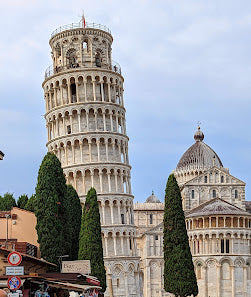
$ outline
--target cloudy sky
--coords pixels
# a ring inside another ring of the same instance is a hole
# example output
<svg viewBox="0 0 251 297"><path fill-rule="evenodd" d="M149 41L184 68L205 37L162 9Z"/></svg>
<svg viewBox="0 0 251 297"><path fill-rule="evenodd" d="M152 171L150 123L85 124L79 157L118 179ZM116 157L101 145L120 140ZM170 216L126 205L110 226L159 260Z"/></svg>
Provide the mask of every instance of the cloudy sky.
<svg viewBox="0 0 251 297"><path fill-rule="evenodd" d="M217 152L226 168L230 168L230 173L247 183L246 194L247 200L251 200L251 135L250 131L251 103L251 1L239 0L206 1L202 0L155 0L148 1L88 0L49 0L0 0L1 7L0 16L1 39L0 46L0 125L1 129L0 148L6 155L4 160L0 164L0 195L8 191L17 197L23 193L32 194L35 190L38 169L46 150L45 146L47 134L43 115L45 111L42 86L44 71L51 63L48 41L53 30L62 25L78 21L84 8L87 20L107 25L111 30L114 38L113 51L113 59L121 65L125 81L125 103L127 111L127 131L130 138L129 154L132 167L132 186L136 201L143 201L154 191L159 198L163 199L166 180L171 171L175 168L184 151L194 143L193 137L198 121L202 121L201 128L205 135L205 142Z"/></svg>

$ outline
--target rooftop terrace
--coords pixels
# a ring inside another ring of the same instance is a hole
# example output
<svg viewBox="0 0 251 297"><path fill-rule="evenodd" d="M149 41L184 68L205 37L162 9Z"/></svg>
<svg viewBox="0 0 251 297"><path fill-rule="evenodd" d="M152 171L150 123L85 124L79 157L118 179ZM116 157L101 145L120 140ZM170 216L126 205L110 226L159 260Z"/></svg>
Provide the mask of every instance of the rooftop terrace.
<svg viewBox="0 0 251 297"><path fill-rule="evenodd" d="M61 26L52 32L51 37L55 36L57 34L67 30L77 29L81 28L82 29L89 28L98 29L106 32L110 34L111 34L111 32L109 28L107 26L99 24L88 22L85 23L85 27L83 24L83 22L81 19L81 21L77 23L73 23Z"/></svg>

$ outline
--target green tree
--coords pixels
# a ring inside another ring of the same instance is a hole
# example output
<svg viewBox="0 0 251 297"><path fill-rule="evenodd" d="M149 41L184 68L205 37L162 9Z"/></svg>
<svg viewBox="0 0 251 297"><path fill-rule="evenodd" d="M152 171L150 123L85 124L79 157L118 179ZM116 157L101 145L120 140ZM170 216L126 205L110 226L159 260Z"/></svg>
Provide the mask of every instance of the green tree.
<svg viewBox="0 0 251 297"><path fill-rule="evenodd" d="M0 211L3 211L4 206L3 203L3 198L4 197L0 196Z"/></svg>
<svg viewBox="0 0 251 297"><path fill-rule="evenodd" d="M101 232L100 217L96 191L94 188L91 188L87 194L82 216L80 236L79 239L79 260L90 260L91 266L91 274L99 279L101 283L102 290L105 291L106 289L106 273L104 265Z"/></svg>
<svg viewBox="0 0 251 297"><path fill-rule="evenodd" d="M198 288L192 260L192 256L190 250L187 233L184 213L182 207L182 200L179 187L175 177L172 173L168 179L166 187L165 198L164 227L164 288L166 292L173 293L174 295L183 297L192 295L197 296L198 292Z"/></svg>
<svg viewBox="0 0 251 297"><path fill-rule="evenodd" d="M17 203L17 207L22 208L20 209L25 209L25 206L29 199L27 195L25 194L21 195L18 199Z"/></svg>
<svg viewBox="0 0 251 297"><path fill-rule="evenodd" d="M36 206L36 196L34 193L29 199L26 204L24 208L26 210L33 212L35 212Z"/></svg>
<svg viewBox="0 0 251 297"><path fill-rule="evenodd" d="M66 184L60 162L56 156L51 153L47 153L44 158L39 169L36 190L36 208L35 212L37 219L37 226L36 226L38 237L38 241L40 245L41 257L50 262L58 264L58 256L62 255L63 229L64 205L61 203L65 201L66 191ZM67 237L67 234L63 235Z"/></svg>
<svg viewBox="0 0 251 297"><path fill-rule="evenodd" d="M69 254L69 260L77 260L78 258L79 242L79 236L81 224L82 209L79 197L77 193L74 188L70 185L67 185L67 192L65 204L65 209L67 229L68 229L67 237L70 244L67 251L66 249L64 252L65 254Z"/></svg>
<svg viewBox="0 0 251 297"><path fill-rule="evenodd" d="M0 196L1 197L0 200L0 210L5 211L9 211L14 207L16 206L16 202L14 197L13 194L6 192L8 193L5 193L3 197Z"/></svg>

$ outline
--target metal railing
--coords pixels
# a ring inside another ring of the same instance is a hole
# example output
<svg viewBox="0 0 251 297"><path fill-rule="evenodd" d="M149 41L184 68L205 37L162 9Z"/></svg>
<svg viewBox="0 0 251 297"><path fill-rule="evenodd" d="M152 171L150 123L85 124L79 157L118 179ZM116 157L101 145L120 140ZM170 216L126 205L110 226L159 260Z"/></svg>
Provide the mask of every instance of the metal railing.
<svg viewBox="0 0 251 297"><path fill-rule="evenodd" d="M47 79L51 76L55 74L59 73L63 71L66 71L70 69L79 68L81 69L92 68L107 69L117 73L121 75L122 74L120 65L116 62L114 61L113 60L111 65L103 64L101 62L101 66L97 66L95 62L92 63L92 66L89 62L85 64L86 63L76 63L68 64L64 66L57 66L53 67L53 65L50 66L46 69L45 74L45 79Z"/></svg>
<svg viewBox="0 0 251 297"><path fill-rule="evenodd" d="M111 34L111 32L109 28L107 26L99 24L87 22L86 23L84 28L83 22L81 19L81 21L77 23L73 23L62 26L61 26L52 32L51 37L52 37L57 34L67 30L78 29L92 28L102 30L110 34Z"/></svg>

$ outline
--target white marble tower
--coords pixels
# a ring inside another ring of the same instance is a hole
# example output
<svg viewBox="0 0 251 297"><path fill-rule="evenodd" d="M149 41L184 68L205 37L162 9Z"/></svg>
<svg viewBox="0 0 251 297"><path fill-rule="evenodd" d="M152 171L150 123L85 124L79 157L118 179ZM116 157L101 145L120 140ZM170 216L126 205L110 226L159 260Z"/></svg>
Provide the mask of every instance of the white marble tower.
<svg viewBox="0 0 251 297"><path fill-rule="evenodd" d="M130 169L128 154L128 138L126 134L125 112L123 96L123 79L120 66L111 60L111 47L113 40L110 30L105 26L92 23L81 23L63 26L53 32L49 41L53 63L46 71L43 84L46 112L45 116L48 133L47 147L49 151L55 153L61 162L67 182L75 187L83 204L88 189L93 186L97 191L101 217L103 246L108 286L106 296L115 297L122 297L141 296L139 273L139 258L137 254L133 209L133 197L131 192Z"/></svg>

